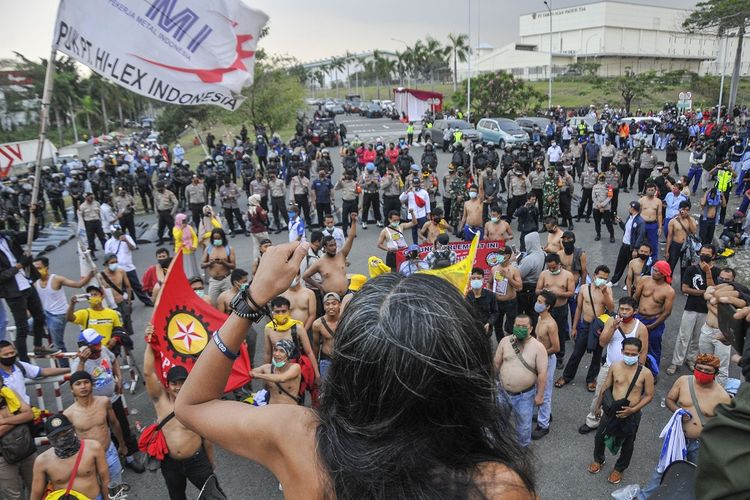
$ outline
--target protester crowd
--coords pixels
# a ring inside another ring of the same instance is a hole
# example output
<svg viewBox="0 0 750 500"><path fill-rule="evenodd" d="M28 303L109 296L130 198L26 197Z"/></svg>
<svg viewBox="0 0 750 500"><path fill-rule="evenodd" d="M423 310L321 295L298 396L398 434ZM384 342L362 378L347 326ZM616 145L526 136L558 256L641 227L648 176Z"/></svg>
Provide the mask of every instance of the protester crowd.
<svg viewBox="0 0 750 500"><path fill-rule="evenodd" d="M208 155L193 169L181 145L148 144L135 135L101 147L94 158L43 168L39 203L31 206L30 177L11 178L0 194L0 293L17 326L15 342L0 340L0 435L24 432L32 421L52 446L48 451L10 450L0 436L0 489L6 498L41 498L45 490L75 489L89 498L126 498L123 468L139 474L158 460L171 499L184 498L187 480L199 488L211 481L218 488L211 438L175 417L175 401L189 372L179 365L169 370L164 387L156 375L151 343L144 349L143 373L159 426L150 430L166 442L161 456L139 446L121 396L125 382L122 370L140 336L133 328L132 314L151 314L174 256L181 251L186 275L195 293L223 313L231 314L273 246L269 234L287 232L289 242L305 242L306 254L289 288L268 299L267 321L261 333L245 326L247 348L254 360L257 335L262 335L262 363L252 369L255 393L236 396L254 405L321 405L321 390L337 353L337 327L373 269L347 269L357 232L378 226L379 272L419 277L418 270L447 268L459 261L450 239L500 241L497 263L490 269L472 268L465 303L495 352L493 364L500 408L509 408L519 452L553 430L552 397L575 379L581 361L591 353L585 380L593 401L580 416L580 434L594 433L590 474L604 469L605 448L620 452L607 480L620 484L631 459L642 411L651 411L655 381L672 385L664 404L681 417L675 428L684 435L688 461L696 462L703 427L738 389L729 366L739 361L719 327L717 307L707 298L713 288L735 280L736 271L724 263L728 250L743 246L750 231L746 216L750 200L750 148L744 107L717 118L713 111L647 113L651 120L624 119L616 110L550 110L548 129L535 131L530 144L502 149L469 141L459 130L451 131L438 146L429 137L432 117L427 117L415 142L414 129L396 142L347 140L345 128L337 165L325 147L314 145L302 120L289 144L260 128L217 140L210 132L202 141ZM81 277L64 277L49 258L25 253L21 221L37 214L37 233L44 227L47 202L56 221L68 223L68 194L81 242L101 268ZM44 415L32 406L25 380L66 374L75 401L60 414ZM138 211L156 214L155 261L147 270L135 267L132 253L140 250L135 216ZM592 217L597 242L605 225L613 259L596 263L575 239ZM654 457L654 475L641 494L645 499L657 488L664 469L660 457ZM445 175L438 175L438 148L452 151ZM30 357L57 356L59 368L39 368ZM672 359L661 359L664 335L676 338ZM681 316L679 332L665 332L665 321L674 314ZM238 268L238 251L251 251L251 269ZM77 324L76 348L64 334L67 323ZM688 296L682 311L673 310L677 292ZM678 165L677 151L689 150L689 165ZM639 199L624 203L618 198L633 189ZM5 305L0 306L3 338L7 323ZM65 288L86 290L68 298Z"/></svg>

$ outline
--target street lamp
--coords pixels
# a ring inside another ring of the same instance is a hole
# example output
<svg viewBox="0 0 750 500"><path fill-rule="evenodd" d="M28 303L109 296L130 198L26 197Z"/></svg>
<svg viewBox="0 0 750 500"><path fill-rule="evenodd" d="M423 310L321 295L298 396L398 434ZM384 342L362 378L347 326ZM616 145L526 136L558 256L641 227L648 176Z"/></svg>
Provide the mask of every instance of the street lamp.
<svg viewBox="0 0 750 500"><path fill-rule="evenodd" d="M547 0L544 0L544 4L548 10L549 16L549 71L548 94L548 109L552 108L552 47L552 14L551 7Z"/></svg>

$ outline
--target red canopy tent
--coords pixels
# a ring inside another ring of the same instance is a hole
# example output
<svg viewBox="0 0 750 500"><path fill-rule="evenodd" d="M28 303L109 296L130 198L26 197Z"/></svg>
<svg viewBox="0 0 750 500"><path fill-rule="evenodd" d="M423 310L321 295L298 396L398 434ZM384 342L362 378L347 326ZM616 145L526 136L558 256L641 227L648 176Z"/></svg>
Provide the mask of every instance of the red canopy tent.
<svg viewBox="0 0 750 500"><path fill-rule="evenodd" d="M435 112L442 111L443 96L441 93L407 88L398 87L393 89L395 105L397 110L403 117L404 113L409 121L416 121L421 120L427 110Z"/></svg>

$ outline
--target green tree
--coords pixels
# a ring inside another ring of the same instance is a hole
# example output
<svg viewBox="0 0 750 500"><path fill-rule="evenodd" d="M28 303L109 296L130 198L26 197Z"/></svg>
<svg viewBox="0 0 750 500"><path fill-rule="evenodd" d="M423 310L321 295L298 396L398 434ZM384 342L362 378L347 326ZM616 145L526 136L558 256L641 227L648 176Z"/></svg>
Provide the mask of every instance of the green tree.
<svg viewBox="0 0 750 500"><path fill-rule="evenodd" d="M629 73L609 80L604 80L596 85L599 88L604 89L604 87L615 90L620 93L627 113L630 114L631 103L637 96L644 95L653 90L659 90L663 88L663 84L658 78L654 71L644 73L636 74Z"/></svg>
<svg viewBox="0 0 750 500"><path fill-rule="evenodd" d="M185 131L201 122L208 121L213 110L208 105L192 106L167 105L157 119L155 127L160 133L160 141L168 143L176 141Z"/></svg>
<svg viewBox="0 0 750 500"><path fill-rule="evenodd" d="M217 118L221 121L230 125L239 125L243 123L251 123L255 126L264 126L272 133L278 131L291 124L296 118L298 111L304 107L304 87L297 76L292 70L296 62L287 58L273 58L258 61L255 66L254 84L242 91L246 99L235 112L218 110Z"/></svg>
<svg viewBox="0 0 750 500"><path fill-rule="evenodd" d="M743 41L750 17L750 0L707 0L696 3L695 10L683 21L683 27L690 32L696 32L704 34L709 30L715 29L717 35L725 35L732 30L737 30L737 47L735 53L734 64L731 81L729 99L727 109L732 110L735 105L739 83L739 74L742 56Z"/></svg>
<svg viewBox="0 0 750 500"><path fill-rule="evenodd" d="M513 117L527 110L533 109L544 99L543 95L528 85L524 81L515 79L512 74L501 71L484 73L472 79L472 90L471 115L477 119L484 117ZM467 81L465 79L461 84L461 90L453 94L452 101L453 106L462 109L466 108Z"/></svg>
<svg viewBox="0 0 750 500"><path fill-rule="evenodd" d="M447 47L452 54L453 62L453 91L456 92L457 86L457 63L467 61L471 51L468 42L468 35L462 34L455 35L451 33L448 36L449 43Z"/></svg>

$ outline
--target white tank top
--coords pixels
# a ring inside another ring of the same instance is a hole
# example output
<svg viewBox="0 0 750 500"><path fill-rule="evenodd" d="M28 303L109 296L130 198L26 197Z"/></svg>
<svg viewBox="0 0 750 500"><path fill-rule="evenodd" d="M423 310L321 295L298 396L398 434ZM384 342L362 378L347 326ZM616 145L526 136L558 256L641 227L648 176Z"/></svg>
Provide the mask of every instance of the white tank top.
<svg viewBox="0 0 750 500"><path fill-rule="evenodd" d="M41 287L41 280L37 280L34 284L36 288L45 311L51 314L58 315L66 313L68 305L66 295L62 287L58 290L54 290L51 285L56 274L51 274L48 278L46 287Z"/></svg>
<svg viewBox="0 0 750 500"><path fill-rule="evenodd" d="M607 359L606 363L610 366L616 362L623 360L622 351L622 343L625 338L633 338L637 336L637 332L640 321L636 318L634 321L634 328L630 333L626 334L622 332L619 328L615 330L613 336L607 346L606 359Z"/></svg>

